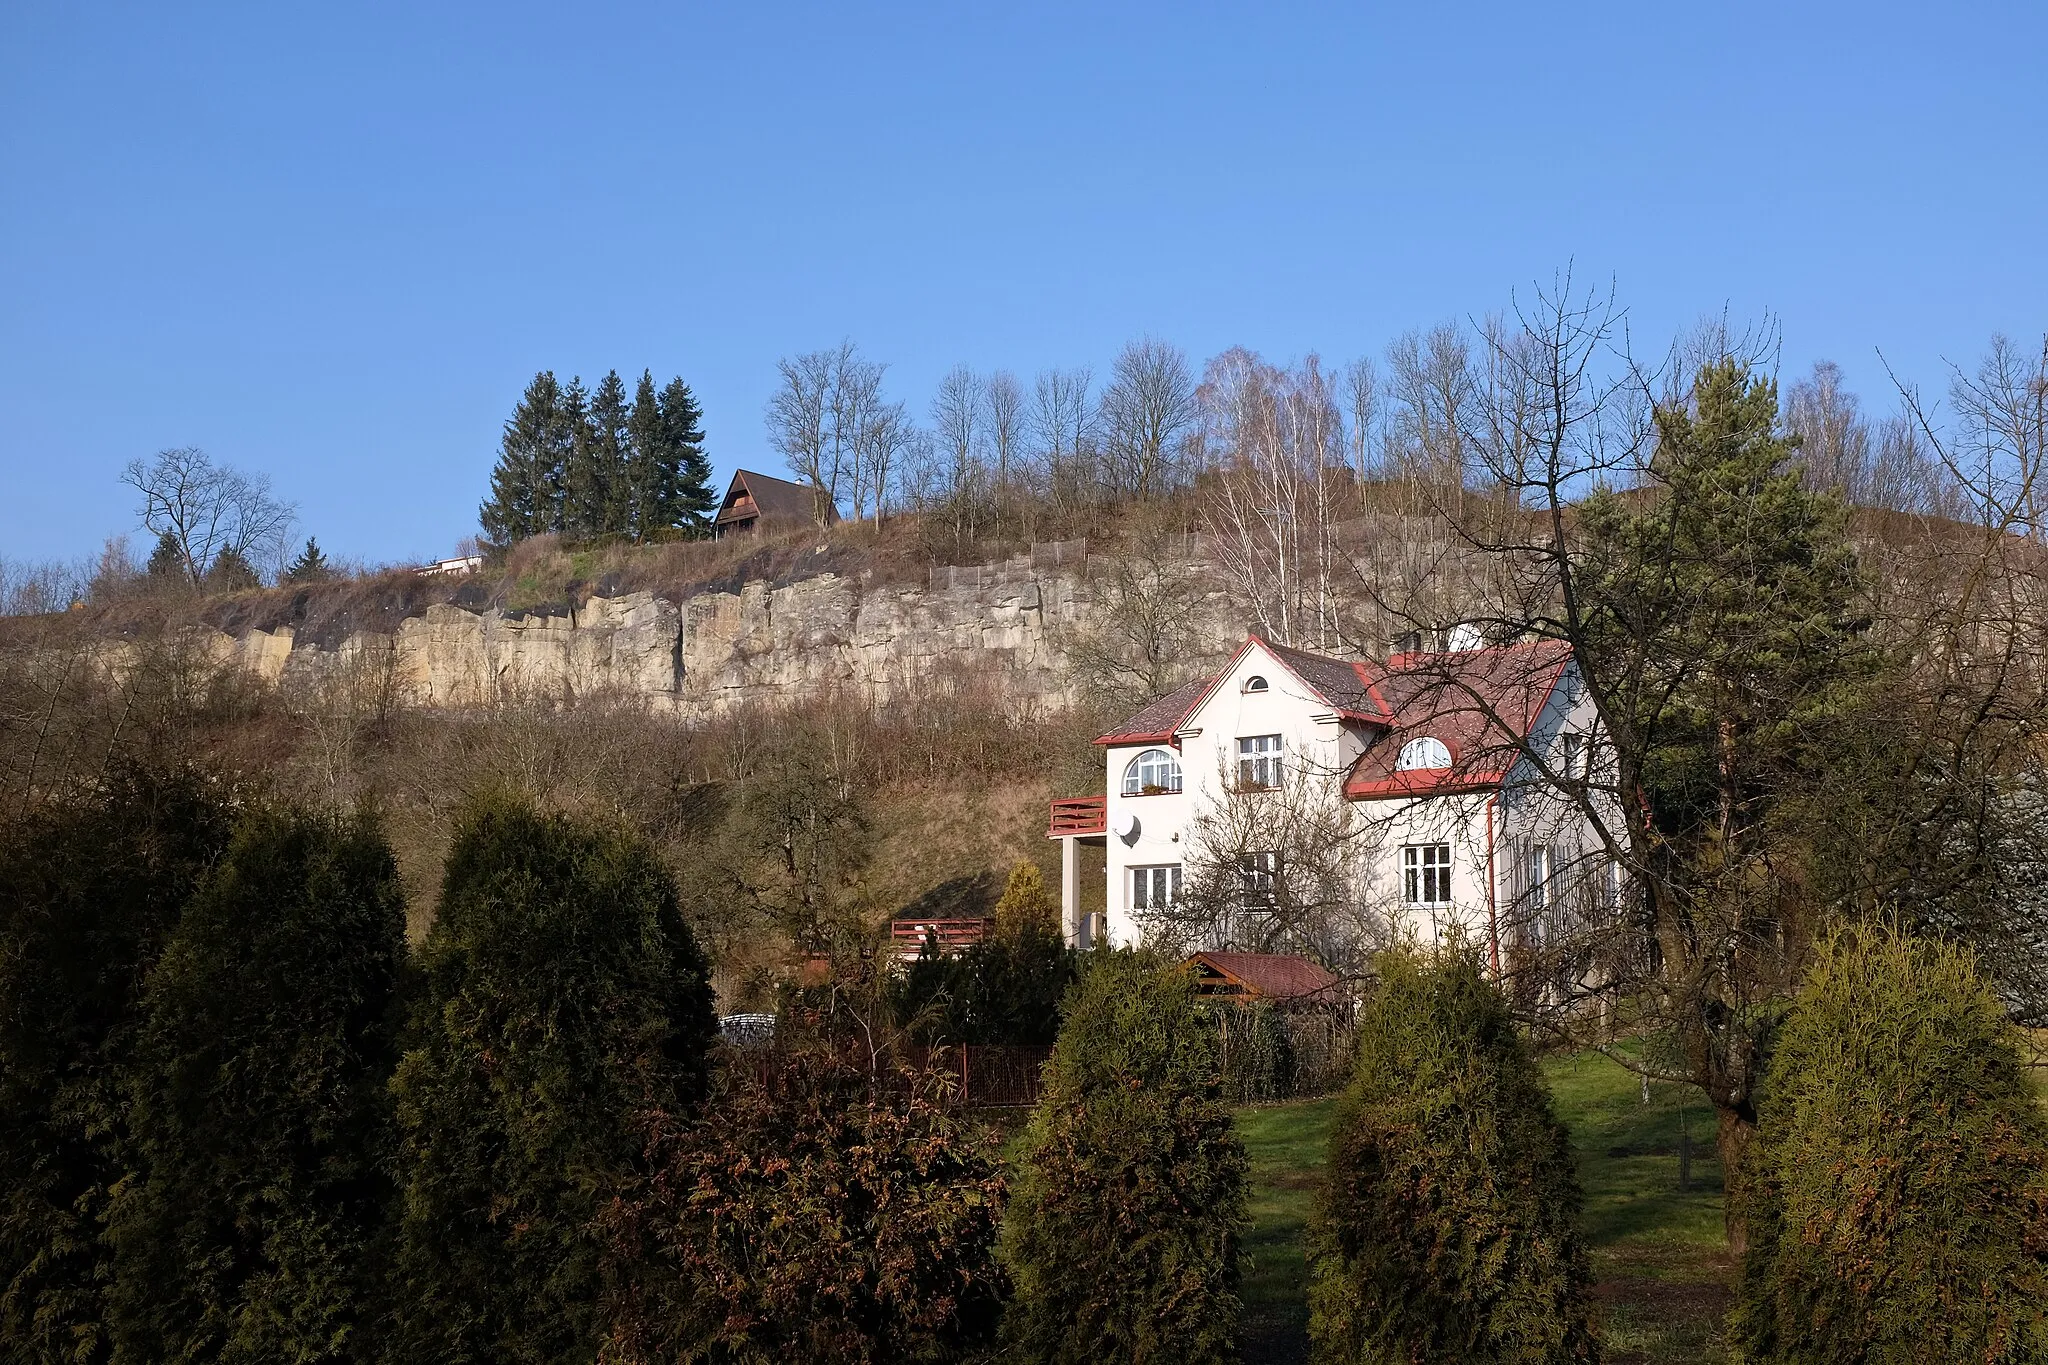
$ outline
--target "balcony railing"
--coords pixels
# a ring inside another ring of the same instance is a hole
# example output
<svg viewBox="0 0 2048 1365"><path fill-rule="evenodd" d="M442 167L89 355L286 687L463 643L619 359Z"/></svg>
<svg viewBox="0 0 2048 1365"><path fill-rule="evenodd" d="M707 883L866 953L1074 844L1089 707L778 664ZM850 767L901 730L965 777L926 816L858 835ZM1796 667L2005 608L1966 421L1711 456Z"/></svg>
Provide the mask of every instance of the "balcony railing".
<svg viewBox="0 0 2048 1365"><path fill-rule="evenodd" d="M940 956L952 956L987 938L995 926L992 917L917 920L897 920L892 922L892 947L900 961L914 961L920 956L927 942L932 941Z"/></svg>
<svg viewBox="0 0 2048 1365"><path fill-rule="evenodd" d="M1053 838L1081 835L1098 835L1106 833L1106 796L1054 800L1051 804L1048 837Z"/></svg>

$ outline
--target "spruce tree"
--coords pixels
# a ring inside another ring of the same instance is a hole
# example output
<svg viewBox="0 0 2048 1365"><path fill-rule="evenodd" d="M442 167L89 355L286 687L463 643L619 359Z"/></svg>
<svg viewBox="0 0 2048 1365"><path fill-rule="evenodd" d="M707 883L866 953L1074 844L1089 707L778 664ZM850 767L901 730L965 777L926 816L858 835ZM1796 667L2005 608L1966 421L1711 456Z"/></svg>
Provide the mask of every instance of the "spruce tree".
<svg viewBox="0 0 2048 1365"><path fill-rule="evenodd" d="M105 1294L112 1267L101 1233L107 1193L134 1171L119 1080L135 1043L140 989L191 892L227 841L228 819L217 784L194 772L117 768L94 792L38 808L0 829L0 1359L49 1365L107 1359Z"/></svg>
<svg viewBox="0 0 2048 1365"><path fill-rule="evenodd" d="M183 551L176 535L168 530L161 534L146 564L146 573L154 583L189 583Z"/></svg>
<svg viewBox="0 0 2048 1365"><path fill-rule="evenodd" d="M437 916L421 954L425 985L396 1081L404 1197L395 1267L397 1358L442 1361L589 1362L597 1352L600 1242L593 1221L623 1180L642 1165L636 1114L687 1112L702 1094L712 1026L706 964L680 914L672 879L647 844L608 825L543 815L510 798L492 798L465 812L448 857Z"/></svg>
<svg viewBox="0 0 2048 1365"><path fill-rule="evenodd" d="M669 472L661 511L662 525L707 533L718 502L718 493L712 486L712 468L705 449L701 410L689 386L676 376L663 388L659 397L664 435L664 468Z"/></svg>
<svg viewBox="0 0 2048 1365"><path fill-rule="evenodd" d="M392 855L372 823L282 810L255 813L241 821L225 857L193 897L147 984L139 1040L125 1083L137 1174L120 1187L108 1221L115 1268L109 1308L117 1364L199 1359L226 1362L370 1360L376 1264L391 1207L388 1085L397 1054L395 997L404 950L404 904Z"/></svg>
<svg viewBox="0 0 2048 1365"><path fill-rule="evenodd" d="M1001 1251L1016 1288L1004 1331L1020 1358L1051 1365L1127 1359L1219 1365L1237 1361L1239 1244L1245 1218L1246 1157L1218 1088L1218 1041L1214 1024L1196 1003L1192 975L1121 952L1102 956L1090 966L1060 1030L1040 1102L1022 1141Z"/></svg>
<svg viewBox="0 0 2048 1365"><path fill-rule="evenodd" d="M673 471L667 459L666 432L651 371L644 371L637 383L628 421L629 441L626 474L631 512L631 533L636 541L643 542L671 525L671 512Z"/></svg>
<svg viewBox="0 0 2048 1365"><path fill-rule="evenodd" d="M1747 1361L1815 1365L1935 1365L2048 1360L2048 1129L2007 1018L1966 952L1882 931L1839 936L1823 944L1779 1037L1766 1076L1744 1216L1750 1233L1733 1333Z"/></svg>
<svg viewBox="0 0 2048 1365"><path fill-rule="evenodd" d="M569 407L579 415L579 429L565 475L565 532L573 538L587 540L623 532L627 528L628 496L626 463L628 404L623 383L615 370L607 373L595 392L585 396L578 382L571 382Z"/></svg>
<svg viewBox="0 0 2048 1365"><path fill-rule="evenodd" d="M1429 961L1392 953L1381 958L1379 986L1359 1019L1356 1070L1335 1117L1325 1190L1311 1241L1310 1331L1316 1360L1324 1365L1429 1361L1549 1363L1594 1360L1597 1351L1588 1326L1589 1265L1577 1224L1581 1198L1567 1136L1502 997L1464 953Z"/></svg>
<svg viewBox="0 0 2048 1365"><path fill-rule="evenodd" d="M551 371L542 371L529 383L503 431L499 458L491 477L491 496L483 505L479 518L486 538L495 545L506 546L527 537L561 530L564 467L569 444L564 394Z"/></svg>
<svg viewBox="0 0 2048 1365"><path fill-rule="evenodd" d="M284 581L303 584L324 581L330 576L328 560L317 544L317 540L309 537L302 552L285 570L282 576Z"/></svg>
<svg viewBox="0 0 2048 1365"><path fill-rule="evenodd" d="M260 579L247 557L239 550L231 546L219 551L208 568L203 580L203 586L208 592L227 593L243 591L260 586Z"/></svg>

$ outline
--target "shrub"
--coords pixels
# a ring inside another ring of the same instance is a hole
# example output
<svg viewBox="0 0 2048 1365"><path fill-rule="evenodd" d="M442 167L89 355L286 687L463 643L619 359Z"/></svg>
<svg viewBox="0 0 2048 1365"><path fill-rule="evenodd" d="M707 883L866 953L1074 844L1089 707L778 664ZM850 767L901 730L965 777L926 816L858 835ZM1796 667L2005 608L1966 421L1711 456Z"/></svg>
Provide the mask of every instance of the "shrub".
<svg viewBox="0 0 2048 1365"><path fill-rule="evenodd" d="M1593 1360L1597 1352L1587 1322L1588 1261L1576 1224L1581 1199L1567 1137L1502 999L1469 956L1457 953L1431 960L1391 953L1380 960L1380 985L1359 1019L1356 1069L1335 1116L1327 1184L1311 1236L1310 1329L1315 1359L1322 1362L1552 1362Z"/></svg>
<svg viewBox="0 0 2048 1365"><path fill-rule="evenodd" d="M395 1081L404 1194L396 1263L398 1356L440 1362L562 1362L591 1360L597 1348L600 1240L593 1218L639 1157L634 1115L687 1110L700 1096L713 1024L704 961L679 914L673 882L644 842L602 825L543 815L507 798L478 802L462 819L447 860L438 914L421 954L426 986Z"/></svg>
<svg viewBox="0 0 2048 1365"><path fill-rule="evenodd" d="M1765 1076L1745 1219L1750 1235L1733 1335L1749 1359L1761 1362L2011 1362L2048 1360L2048 1134L2003 1013L1966 952L1881 932L1841 937L1824 944L1795 1001Z"/></svg>
<svg viewBox="0 0 2048 1365"><path fill-rule="evenodd" d="M319 1361L369 1358L363 1334L373 1312L367 1263L390 1211L388 1082L395 1062L395 997L404 950L403 898L390 852L372 824L275 810L245 818L224 858L191 901L147 985L141 1035L127 1081L137 1172L117 1193L109 1219L116 1275L108 1306L118 1360Z"/></svg>
<svg viewBox="0 0 2048 1365"><path fill-rule="evenodd" d="M897 1013L917 1034L929 1040L949 1043L1043 1045L1052 1044L1058 1028L1060 1003L1078 976L1076 956L1057 935L1027 924L1016 936L1000 936L972 945L956 956L941 956L929 946L907 969L894 991Z"/></svg>
<svg viewBox="0 0 2048 1365"><path fill-rule="evenodd" d="M107 1194L128 1172L127 1130L116 1078L134 1040L140 986L196 882L227 840L228 816L216 791L199 775L119 769L93 794L46 806L0 831L0 1358L28 1363L104 1359L104 1290L110 1271L100 1232Z"/></svg>
<svg viewBox="0 0 2048 1365"><path fill-rule="evenodd" d="M1218 1051L1214 1025L1196 1004L1192 976L1127 953L1101 955L1089 968L1061 1027L1042 1098L1021 1143L1016 1184L1002 1242L1004 1261L1016 1285L1005 1333L1024 1359L1053 1363L1102 1361L1217 1362L1237 1360L1239 1241L1245 1218L1246 1157L1218 1091Z"/></svg>
<svg viewBox="0 0 2048 1365"><path fill-rule="evenodd" d="M1043 877L1036 864L1020 860L1012 867L1004 891L995 908L996 929L999 936L1012 939L1029 932L1057 937L1060 933L1060 905L1045 886Z"/></svg>
<svg viewBox="0 0 2048 1365"><path fill-rule="evenodd" d="M686 1362L756 1365L951 1361L965 1358L993 1337L1004 1287L993 1252L1004 1189L993 1139L970 1133L944 1109L940 1077L904 1074L878 1090L867 1071L829 1050L808 1051L735 1057L704 1120L682 1126L658 1117L652 1134L655 1172L619 1203L611 1218L617 1252L615 1313L607 1358L623 1365Z"/></svg>

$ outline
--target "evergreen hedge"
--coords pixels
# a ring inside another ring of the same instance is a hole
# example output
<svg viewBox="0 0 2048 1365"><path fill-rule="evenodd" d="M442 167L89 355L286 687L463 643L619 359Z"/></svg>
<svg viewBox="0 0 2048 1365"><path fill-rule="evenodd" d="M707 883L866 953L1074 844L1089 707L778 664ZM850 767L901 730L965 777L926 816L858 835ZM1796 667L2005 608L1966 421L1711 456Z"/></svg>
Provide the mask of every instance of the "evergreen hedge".
<svg viewBox="0 0 2048 1365"><path fill-rule="evenodd" d="M1784 1026L1765 1078L1745 1216L1750 1236L1733 1336L1749 1361L1810 1363L2031 1362L2048 1359L2048 1130L2003 1012L1963 950L1876 931L1836 938L1823 946Z"/></svg>
<svg viewBox="0 0 2048 1365"><path fill-rule="evenodd" d="M1020 1358L1049 1365L1133 1361L1198 1365L1237 1360L1241 1234L1244 1226L1247 1160L1219 1091L1216 1026L1195 1001L1193 976L1128 953L1110 953L1093 960L1062 1023L1040 1103L1022 1140L1001 1253L1016 1287L1004 1333Z"/></svg>
<svg viewBox="0 0 2048 1365"><path fill-rule="evenodd" d="M657 1119L652 1142L657 1168L614 1209L616 1299L606 1360L628 1365L923 1364L967 1359L992 1342L1006 1286L994 1253L1004 1187L996 1141L969 1129L946 1109L941 1076L887 1071L880 1080L840 1052L813 1046L802 1050L734 1053L704 1119L680 1125Z"/></svg>
<svg viewBox="0 0 2048 1365"><path fill-rule="evenodd" d="M1381 958L1379 986L1359 1020L1356 1069L1335 1116L1326 1187L1311 1236L1310 1329L1315 1360L1330 1365L1364 1362L1558 1362L1595 1360L1597 1352L1588 1324L1589 1265L1577 1225L1581 1198L1567 1136L1502 998L1467 954L1428 959L1396 953Z"/></svg>
<svg viewBox="0 0 2048 1365"><path fill-rule="evenodd" d="M140 988L196 883L226 844L230 819L220 791L200 774L118 768L93 792L42 807L0 829L0 1358L14 1363L104 1360L107 1349L104 1294L112 1272L101 1232L107 1194L128 1171L130 1155L119 1076L135 1041Z"/></svg>
<svg viewBox="0 0 2048 1365"><path fill-rule="evenodd" d="M597 1353L602 1237L594 1221L603 1205L641 1165L640 1116L687 1111L701 1096L713 1026L705 961L679 913L674 884L645 842L594 822L542 815L511 798L492 798L466 811L448 857L438 914L421 953L425 987L396 1080L404 1196L395 1268L399 1357L438 1362L585 1362Z"/></svg>
<svg viewBox="0 0 2048 1365"><path fill-rule="evenodd" d="M240 823L225 857L194 896L147 984L140 1040L126 1082L136 1173L119 1188L108 1222L116 1275L108 1307L117 1361L316 1362L372 1359L367 1329L375 1310L371 1264L391 1209L388 1083L395 1060L396 995L404 952L404 902L392 856L373 823L279 810L253 814Z"/></svg>

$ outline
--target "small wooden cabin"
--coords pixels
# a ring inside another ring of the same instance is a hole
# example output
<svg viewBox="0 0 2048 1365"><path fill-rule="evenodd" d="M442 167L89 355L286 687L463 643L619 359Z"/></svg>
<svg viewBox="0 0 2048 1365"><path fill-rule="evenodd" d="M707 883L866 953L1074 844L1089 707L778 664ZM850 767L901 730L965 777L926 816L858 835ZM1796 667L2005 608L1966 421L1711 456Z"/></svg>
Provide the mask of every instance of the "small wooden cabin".
<svg viewBox="0 0 2048 1365"><path fill-rule="evenodd" d="M1242 1003L1263 1000L1282 1012L1337 1009L1348 1004L1338 977L1310 959L1293 955L1227 952L1202 952L1186 960L1185 965L1195 972L1197 994L1210 1000Z"/></svg>
<svg viewBox="0 0 2048 1365"><path fill-rule="evenodd" d="M736 471L714 519L714 536L752 533L768 525L800 525L837 520L836 512L820 489L748 470Z"/></svg>

